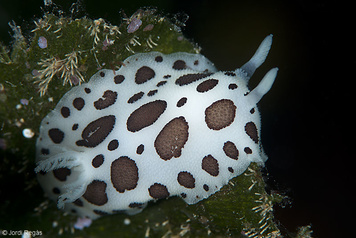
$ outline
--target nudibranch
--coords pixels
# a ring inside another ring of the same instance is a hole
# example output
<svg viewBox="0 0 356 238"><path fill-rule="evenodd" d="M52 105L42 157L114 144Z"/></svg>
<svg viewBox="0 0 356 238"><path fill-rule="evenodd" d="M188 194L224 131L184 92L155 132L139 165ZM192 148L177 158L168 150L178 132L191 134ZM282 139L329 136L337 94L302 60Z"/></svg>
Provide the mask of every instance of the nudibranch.
<svg viewBox="0 0 356 238"><path fill-rule="evenodd" d="M256 105L270 89L276 77L278 68L271 69L251 92L248 88L248 82L253 73L265 60L272 44L272 34L265 38L252 58L240 68L233 71L218 71L208 59L199 54L181 53L163 54L159 52L141 53L126 58L118 71L100 69L88 82L74 87L63 96L55 108L42 121L36 147L37 174L39 182L48 196L58 202L58 208L63 208L80 216L95 219L102 215L120 212L135 214L141 211L150 201L179 195L187 204L194 204L208 197L218 191L233 178L243 173L252 162L263 164L268 159L262 149L260 131L261 127L260 114Z"/></svg>

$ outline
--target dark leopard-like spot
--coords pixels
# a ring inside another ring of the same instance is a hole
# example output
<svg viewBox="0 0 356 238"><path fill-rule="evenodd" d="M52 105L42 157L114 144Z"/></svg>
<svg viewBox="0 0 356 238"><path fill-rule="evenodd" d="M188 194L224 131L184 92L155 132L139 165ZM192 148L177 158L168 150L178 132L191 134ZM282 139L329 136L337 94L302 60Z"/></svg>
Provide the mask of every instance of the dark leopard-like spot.
<svg viewBox="0 0 356 238"><path fill-rule="evenodd" d="M164 85L168 82L166 81L161 81L159 82L158 82L156 86L159 87Z"/></svg>
<svg viewBox="0 0 356 238"><path fill-rule="evenodd" d="M192 174L186 171L182 171L184 172L180 172L177 177L177 180L180 185L185 187L188 188L194 188L195 186L195 179Z"/></svg>
<svg viewBox="0 0 356 238"><path fill-rule="evenodd" d="M208 91L212 89L218 84L218 80L214 79L209 79L207 80L206 80L198 85L196 89L198 92L203 93Z"/></svg>
<svg viewBox="0 0 356 238"><path fill-rule="evenodd" d="M110 116L105 116L98 119L88 124L85 128L82 133L82 136L83 140L80 140L76 141L76 145L91 148L95 147L104 141L105 139L111 132L114 127L116 119L114 115L108 115Z"/></svg>
<svg viewBox="0 0 356 238"><path fill-rule="evenodd" d="M156 138L154 145L157 152L161 159L168 160L174 157L176 158L181 156L181 151L188 139L189 132L188 131L189 127L184 117L173 118L169 123L168 122L160 132Z"/></svg>
<svg viewBox="0 0 356 238"><path fill-rule="evenodd" d="M125 79L126 78L122 75L116 75L114 78L114 83L117 84L121 84Z"/></svg>
<svg viewBox="0 0 356 238"><path fill-rule="evenodd" d="M205 191L209 191L209 187L206 183L205 185L204 183L203 188Z"/></svg>
<svg viewBox="0 0 356 238"><path fill-rule="evenodd" d="M83 207L83 202L79 199L78 199L74 201L73 204L80 207Z"/></svg>
<svg viewBox="0 0 356 238"><path fill-rule="evenodd" d="M73 100L73 104L74 108L75 108L80 111L82 110L85 105L85 102L83 98L79 97L80 98L76 98Z"/></svg>
<svg viewBox="0 0 356 238"><path fill-rule="evenodd" d="M41 154L44 155L49 155L50 154L50 150L45 148L42 148L41 150Z"/></svg>
<svg viewBox="0 0 356 238"><path fill-rule="evenodd" d="M180 86L188 85L189 84L196 81L209 76L213 73L199 73L195 74L187 74L179 77L174 83Z"/></svg>
<svg viewBox="0 0 356 238"><path fill-rule="evenodd" d="M258 135L258 131L256 126L254 122L251 121L251 122L246 123L245 127L245 131L248 136L256 143L258 143L259 140Z"/></svg>
<svg viewBox="0 0 356 238"><path fill-rule="evenodd" d="M53 143L58 144L59 144L64 140L64 136L65 136L64 132L57 128L53 128L48 131L48 134L50 138L53 142Z"/></svg>
<svg viewBox="0 0 356 238"><path fill-rule="evenodd" d="M166 186L159 183L155 183L148 189L149 193L150 196L155 199L160 199L165 198L170 196L168 195L170 195Z"/></svg>
<svg viewBox="0 0 356 238"><path fill-rule="evenodd" d="M103 181L97 180L93 180L87 187L86 191L83 195L83 196L88 202L98 206L101 206L107 203L108 199L106 192L106 190L107 184Z"/></svg>
<svg viewBox="0 0 356 238"><path fill-rule="evenodd" d="M155 77L155 73L154 70L149 67L145 66L144 66L137 70L137 71L135 75L135 82L138 84L142 84Z"/></svg>
<svg viewBox="0 0 356 238"><path fill-rule="evenodd" d="M186 97L182 97L177 103L176 106L179 107L183 107L181 106L185 105L186 101L187 103L187 98Z"/></svg>
<svg viewBox="0 0 356 238"><path fill-rule="evenodd" d="M59 188L55 187L52 189L52 192L57 195L59 195L61 192Z"/></svg>
<svg viewBox="0 0 356 238"><path fill-rule="evenodd" d="M202 169L208 173L212 176L218 176L219 172L219 166L218 161L211 155L207 155L209 156L205 156L202 161Z"/></svg>
<svg viewBox="0 0 356 238"><path fill-rule="evenodd" d="M137 147L136 152L137 154L141 155L144 151L144 146L145 145L141 144Z"/></svg>
<svg viewBox="0 0 356 238"><path fill-rule="evenodd" d="M245 147L244 150L245 153L248 154L252 154L253 153L250 147Z"/></svg>
<svg viewBox="0 0 356 238"><path fill-rule="evenodd" d="M137 101L143 97L144 96L144 92L140 91L142 92L137 93L130 97L128 101L126 102L131 104Z"/></svg>
<svg viewBox="0 0 356 238"><path fill-rule="evenodd" d="M155 95L158 91L159 90L152 90L148 92L147 95L147 96L151 96L150 97Z"/></svg>
<svg viewBox="0 0 356 238"><path fill-rule="evenodd" d="M157 101L150 102L140 107L133 112L132 112L127 121L127 129L132 132L135 132L153 124L163 113L166 110L167 104L165 101L159 100L155 100Z"/></svg>
<svg viewBox="0 0 356 238"><path fill-rule="evenodd" d="M61 114L64 118L68 118L70 115L70 109L67 107L62 107L61 110Z"/></svg>
<svg viewBox="0 0 356 238"><path fill-rule="evenodd" d="M238 160L239 152L234 143L230 141L228 141L224 143L223 150L226 155L232 159L237 160Z"/></svg>
<svg viewBox="0 0 356 238"><path fill-rule="evenodd" d="M103 164L104 160L104 155L102 154L98 154L100 155L95 156L92 161L92 165L94 168L98 168L99 167Z"/></svg>
<svg viewBox="0 0 356 238"><path fill-rule="evenodd" d="M119 144L118 140L114 139L115 140L110 141L107 148L108 148L109 151L113 151L117 149L119 145Z"/></svg>
<svg viewBox="0 0 356 238"><path fill-rule="evenodd" d="M228 89L233 90L238 88L237 84L233 83L231 83L230 85L229 83Z"/></svg>
<svg viewBox="0 0 356 238"><path fill-rule="evenodd" d="M186 62L182 60L178 60L176 61L175 61L172 67L173 69L178 70L182 70L187 68Z"/></svg>
<svg viewBox="0 0 356 238"><path fill-rule="evenodd" d="M89 88L84 88L84 90L86 94L90 94L91 93L91 89Z"/></svg>
<svg viewBox="0 0 356 238"><path fill-rule="evenodd" d="M155 59L156 62L162 62L163 61L163 57L161 56L156 56Z"/></svg>
<svg viewBox="0 0 356 238"><path fill-rule="evenodd" d="M53 174L55 178L62 182L66 181L67 180L67 176L70 176L71 174L71 170L67 168L60 168L53 170Z"/></svg>
<svg viewBox="0 0 356 238"><path fill-rule="evenodd" d="M94 102L94 106L97 110L101 110L106 108L112 105L116 102L117 96L117 92L111 91L112 90L109 90L105 91L102 97L103 98L101 98Z"/></svg>
<svg viewBox="0 0 356 238"><path fill-rule="evenodd" d="M137 185L137 184L139 177L138 168L134 160L133 160L126 156L122 156L112 162L111 167L111 180L113 185L117 191L121 193L125 192L125 190L130 190L134 189Z"/></svg>
<svg viewBox="0 0 356 238"><path fill-rule="evenodd" d="M72 130L74 131L78 129L79 128L79 124L75 123L74 125L73 123Z"/></svg>
<svg viewBox="0 0 356 238"><path fill-rule="evenodd" d="M236 113L236 107L232 100L226 99L222 99L211 104L205 111L205 121L208 127L213 130L220 130L230 125L231 125L234 120Z"/></svg>

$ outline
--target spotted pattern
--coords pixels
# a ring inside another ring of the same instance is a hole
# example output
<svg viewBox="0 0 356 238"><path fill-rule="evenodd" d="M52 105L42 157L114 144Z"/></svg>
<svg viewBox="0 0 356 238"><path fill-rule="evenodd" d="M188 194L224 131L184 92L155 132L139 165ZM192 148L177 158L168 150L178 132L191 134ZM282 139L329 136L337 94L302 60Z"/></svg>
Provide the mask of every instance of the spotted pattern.
<svg viewBox="0 0 356 238"><path fill-rule="evenodd" d="M187 102L187 98L186 97L182 97L177 103L176 105L177 107L181 107Z"/></svg>
<svg viewBox="0 0 356 238"><path fill-rule="evenodd" d="M64 136L65 136L64 132L57 128L53 128L55 129L50 129L48 132L48 134L53 143L58 144L59 144L64 140Z"/></svg>
<svg viewBox="0 0 356 238"><path fill-rule="evenodd" d="M181 151L188 139L189 132L188 131L189 127L184 117L175 118L165 125L158 135L154 143L155 148L157 153L161 159L165 160L169 160L173 157L177 158L181 156Z"/></svg>
<svg viewBox="0 0 356 238"><path fill-rule="evenodd" d="M137 70L135 77L135 82L138 84L142 84L155 77L155 73L153 69L149 67L145 66L144 66Z"/></svg>
<svg viewBox="0 0 356 238"><path fill-rule="evenodd" d="M155 95L158 91L159 90L152 90L148 92L147 95L147 96L151 96Z"/></svg>
<svg viewBox="0 0 356 238"><path fill-rule="evenodd" d="M144 151L144 146L145 145L141 144L137 147L136 152L137 154L141 155Z"/></svg>
<svg viewBox="0 0 356 238"><path fill-rule="evenodd" d="M82 200L78 199L73 202L73 204L77 205L75 206L83 207L83 203Z"/></svg>
<svg viewBox="0 0 356 238"><path fill-rule="evenodd" d="M73 123L72 130L74 131L78 129L79 128L79 124L75 123L74 125Z"/></svg>
<svg viewBox="0 0 356 238"><path fill-rule="evenodd" d="M76 97L73 101L73 104L74 108L75 108L79 111L81 111L85 105L85 102L83 98L79 97L77 99Z"/></svg>
<svg viewBox="0 0 356 238"><path fill-rule="evenodd" d="M102 154L98 154L100 155L95 156L92 161L92 165L94 168L98 168L103 164L104 160L104 155Z"/></svg>
<svg viewBox="0 0 356 238"><path fill-rule="evenodd" d="M209 186L206 184L204 184L203 187L204 190L208 192L209 190Z"/></svg>
<svg viewBox="0 0 356 238"><path fill-rule="evenodd" d="M175 61L172 67L173 69L178 70L182 70L187 68L186 62L182 60L178 60L176 61Z"/></svg>
<svg viewBox="0 0 356 238"><path fill-rule="evenodd" d="M111 141L110 142L108 145L108 149L109 151L113 151L117 149L119 145L119 144L118 140L115 139Z"/></svg>
<svg viewBox="0 0 356 238"><path fill-rule="evenodd" d="M85 93L87 94L91 93L91 89L89 88L84 88Z"/></svg>
<svg viewBox="0 0 356 238"><path fill-rule="evenodd" d="M155 59L156 62L162 62L163 61L163 57L161 56L156 56Z"/></svg>
<svg viewBox="0 0 356 238"><path fill-rule="evenodd" d="M115 160L111 165L111 180L113 185L118 192L123 193L127 190L131 190L135 188L139 179L138 168L134 160L133 160L126 156L122 156Z"/></svg>
<svg viewBox="0 0 356 238"><path fill-rule="evenodd" d="M194 188L195 186L195 179L191 173L184 171L185 172L180 172L178 175L177 180L180 185L186 188Z"/></svg>
<svg viewBox="0 0 356 238"><path fill-rule="evenodd" d="M208 155L204 157L202 161L202 169L212 176L218 176L219 172L219 164L217 160L211 155Z"/></svg>
<svg viewBox="0 0 356 238"><path fill-rule="evenodd" d="M144 128L153 124L161 115L166 110L167 104L165 101L159 100L155 100L157 101L150 102L140 107L133 112L131 114L127 120L127 129L132 132L136 132L139 131Z"/></svg>
<svg viewBox="0 0 356 238"><path fill-rule="evenodd" d="M67 168L60 168L53 170L54 177L58 179L59 181L63 182L67 180L67 176L70 176L71 172L71 170Z"/></svg>
<svg viewBox="0 0 356 238"><path fill-rule="evenodd" d="M218 84L218 80L214 79L209 79L199 84L196 89L198 92L203 93L208 91L212 89Z"/></svg>
<svg viewBox="0 0 356 238"><path fill-rule="evenodd" d="M68 118L70 115L70 109L67 107L62 107L61 110L61 114L64 118Z"/></svg>
<svg viewBox="0 0 356 238"><path fill-rule="evenodd" d="M168 195L170 195L166 186L159 183L156 183L151 186L150 186L148 190L151 197L155 199L160 199L165 198L170 196Z"/></svg>
<svg viewBox="0 0 356 238"><path fill-rule="evenodd" d="M256 143L258 143L258 131L256 126L254 122L250 122L246 123L245 127L245 131L248 136Z"/></svg>
<svg viewBox="0 0 356 238"><path fill-rule="evenodd" d="M143 97L144 96L144 92L141 91L141 92L134 94L131 98L130 96L129 100L126 102L131 104L137 101Z"/></svg>
<svg viewBox="0 0 356 238"><path fill-rule="evenodd" d="M121 84L125 79L126 78L122 75L116 75L114 78L115 85L116 84Z"/></svg>
<svg viewBox="0 0 356 238"><path fill-rule="evenodd" d="M210 73L198 73L196 74L187 74L179 77L175 82L177 85L182 86L190 84L196 81L209 76L212 74Z"/></svg>
<svg viewBox="0 0 356 238"><path fill-rule="evenodd" d="M70 202L64 201L65 209L80 216L93 218L118 212L137 212L143 209L149 201L178 195L189 204L195 203L211 195L217 191L232 178L244 172L250 162L264 162L264 156L259 138L260 119L257 106L253 103L250 108L245 107L247 98L241 95L248 95L247 80L235 71L216 73L213 65L203 57L192 54L179 53L175 56L152 53L145 56L133 56L124 61L118 71L101 69L89 82L77 86L79 90L67 93L59 103L54 112L48 115L41 124L40 137L37 142L37 161L50 161L54 158L61 158L46 167L54 166L53 170L47 170L45 166L39 170L39 180L51 199L58 200L59 196L71 198ZM80 192L76 191L78 184L82 185ZM72 192L67 188L74 185ZM62 164L56 167L55 163ZM72 194L81 194L76 197ZM66 164L66 160L72 164Z"/></svg>
<svg viewBox="0 0 356 238"><path fill-rule="evenodd" d="M236 113L236 107L233 101L226 99L222 99L211 104L205 111L205 121L208 127L213 130L220 130L226 127L227 127L234 121Z"/></svg>
<svg viewBox="0 0 356 238"><path fill-rule="evenodd" d="M244 151L246 154L252 154L253 153L251 149L252 148L246 147L245 146Z"/></svg>
<svg viewBox="0 0 356 238"><path fill-rule="evenodd" d="M166 81L162 81L158 82L156 86L159 87L160 87L166 84L168 82ZM164 78L166 77L165 75Z"/></svg>
<svg viewBox="0 0 356 238"><path fill-rule="evenodd" d="M237 89L238 88L237 84L233 83L231 84L229 84L228 89L233 90Z"/></svg>
<svg viewBox="0 0 356 238"><path fill-rule="evenodd" d="M99 206L101 206L107 203L108 201L107 193L106 192L107 184L103 181L98 180L94 180L88 185L86 190L83 196L89 203Z"/></svg>
<svg viewBox="0 0 356 238"><path fill-rule="evenodd" d="M108 115L110 116L105 116L98 119L88 124L85 128L82 133L82 140L78 140L76 143L77 146L82 146L92 148L97 146L104 141L104 140L110 133L113 129L115 124L116 118L112 115Z"/></svg>
<svg viewBox="0 0 356 238"><path fill-rule="evenodd" d="M228 141L224 143L223 150L226 155L227 156L231 158L232 159L237 160L239 155L239 152L234 143L230 141Z"/></svg>
<svg viewBox="0 0 356 238"><path fill-rule="evenodd" d="M44 155L49 155L50 154L50 150L48 149L42 148L41 150L41 154Z"/></svg>
<svg viewBox="0 0 356 238"><path fill-rule="evenodd" d="M111 91L112 90L109 90L105 91L102 97L103 98L101 98L94 102L94 106L97 110L101 110L107 108L115 103L115 102L117 98L117 92Z"/></svg>

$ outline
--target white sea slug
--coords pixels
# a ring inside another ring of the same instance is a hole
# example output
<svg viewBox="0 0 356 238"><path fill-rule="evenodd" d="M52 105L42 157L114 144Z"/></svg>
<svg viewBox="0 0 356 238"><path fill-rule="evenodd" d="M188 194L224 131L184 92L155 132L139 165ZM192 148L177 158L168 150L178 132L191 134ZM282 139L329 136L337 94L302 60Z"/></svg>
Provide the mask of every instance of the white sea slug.
<svg viewBox="0 0 356 238"><path fill-rule="evenodd" d="M100 70L89 81L73 88L63 96L55 108L43 120L40 127L40 135L37 142L37 166L38 180L49 197L58 202L58 207L75 213L80 217L95 219L102 215L123 212L134 214L140 212L150 200L162 199L171 196L179 196L189 204L194 204L208 197L219 190L233 178L243 173L252 162L263 164L267 159L262 148L260 138L260 115L256 105L269 90L274 82L278 69L274 68L267 73L257 87L250 91L247 86L249 79L257 68L265 61L272 42L272 35L266 37L253 57L242 67L233 71L224 72L218 71L210 61L200 54L174 53L166 55L158 52L136 54L127 58L118 71L108 70Z"/></svg>

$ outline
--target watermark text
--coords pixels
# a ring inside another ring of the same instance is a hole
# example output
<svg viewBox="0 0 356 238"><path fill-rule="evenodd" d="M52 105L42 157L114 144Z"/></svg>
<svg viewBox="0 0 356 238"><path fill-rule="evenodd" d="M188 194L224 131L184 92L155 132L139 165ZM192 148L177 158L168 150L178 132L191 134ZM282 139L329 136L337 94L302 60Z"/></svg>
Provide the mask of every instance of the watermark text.
<svg viewBox="0 0 356 238"><path fill-rule="evenodd" d="M43 232L40 230L7 230L3 229L5 230L0 230L0 236L20 236L24 238L28 238L35 237L43 235Z"/></svg>

